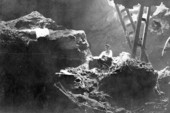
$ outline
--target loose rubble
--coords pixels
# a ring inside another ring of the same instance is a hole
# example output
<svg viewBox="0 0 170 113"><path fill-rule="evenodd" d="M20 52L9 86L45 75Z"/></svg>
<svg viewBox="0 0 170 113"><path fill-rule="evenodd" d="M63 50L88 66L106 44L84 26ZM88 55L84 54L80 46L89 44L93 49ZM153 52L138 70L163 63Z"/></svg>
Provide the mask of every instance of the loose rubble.
<svg viewBox="0 0 170 113"><path fill-rule="evenodd" d="M57 82L56 82L55 86L74 103L75 103L79 106L84 106L88 109L89 108L100 111L107 112L119 113L119 108L123 107L122 113L131 112L135 112L140 105L143 105L148 102L148 101L152 96L153 101L157 96L157 89L155 89L157 82L158 73L152 68L151 64L147 64L143 62L130 58L127 53L121 53L120 56L113 58L112 67L111 65L110 69L103 70L97 67L94 67L90 69L87 68L86 64L84 64L76 68L68 68L56 74L59 77ZM135 104L140 102L139 106ZM130 106L130 102L133 107ZM130 101L133 100L133 102Z"/></svg>

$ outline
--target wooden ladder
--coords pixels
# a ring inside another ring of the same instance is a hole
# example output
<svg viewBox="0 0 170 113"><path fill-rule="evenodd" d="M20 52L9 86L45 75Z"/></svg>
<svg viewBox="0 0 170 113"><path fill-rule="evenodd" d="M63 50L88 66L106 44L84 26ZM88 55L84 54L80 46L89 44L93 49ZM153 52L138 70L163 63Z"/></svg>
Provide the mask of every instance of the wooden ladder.
<svg viewBox="0 0 170 113"><path fill-rule="evenodd" d="M147 9L147 16L144 28L142 39L141 45L139 46L139 39L140 32L142 20L143 19L142 17L144 12L144 8L146 8L142 5L141 4L139 12L137 25L135 33L134 42L132 52L132 57L135 58L136 56L136 54L137 48L140 47L141 51L140 58L141 61L149 62L149 60L145 50L146 49L145 45L146 47L146 42L148 29L150 16L151 8L152 7L146 7Z"/></svg>
<svg viewBox="0 0 170 113"><path fill-rule="evenodd" d="M124 7L123 9L118 8L121 7L117 4L115 4L115 7L116 9L121 23L125 34L129 33L130 35L134 33L135 33L136 28L135 23L134 23L130 13L128 9ZM128 43L130 49L132 49L132 44L130 39L129 36L125 36ZM124 21L129 20L128 23Z"/></svg>
<svg viewBox="0 0 170 113"><path fill-rule="evenodd" d="M137 48L140 47L141 51L140 58L142 61L149 62L148 56L147 55L145 51L146 41L148 28L149 22L150 13L151 8L149 6L147 9L147 15L146 22L145 22L143 35L141 43L139 43L140 39L139 37L140 33L141 24L143 20L142 15L143 17L144 10L144 6L141 5L139 8L138 21L136 26L133 20L129 10L128 9L124 7L123 9L120 9L120 5L119 5L115 3L115 7L116 9L121 23L125 34L127 35L127 33L132 34L134 33L135 35L134 34L134 39L133 39L134 41L132 46L131 40L128 35L127 37L126 35L126 39L128 43L130 50L131 48L132 53L132 57L135 58L136 58L136 56ZM128 24L124 21L126 20L129 19L129 23ZM129 28L129 27L131 27L130 31Z"/></svg>

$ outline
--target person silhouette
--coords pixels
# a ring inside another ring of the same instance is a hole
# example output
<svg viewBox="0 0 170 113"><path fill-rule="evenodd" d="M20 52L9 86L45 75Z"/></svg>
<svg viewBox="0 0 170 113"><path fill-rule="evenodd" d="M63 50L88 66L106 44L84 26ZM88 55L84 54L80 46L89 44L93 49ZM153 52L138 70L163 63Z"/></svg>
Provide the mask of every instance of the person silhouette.
<svg viewBox="0 0 170 113"><path fill-rule="evenodd" d="M99 56L99 60L98 61L100 65L101 69L103 67L110 67L112 63L113 52L112 51L110 48L110 46L111 45L107 44L105 46L105 51L101 52L101 54Z"/></svg>

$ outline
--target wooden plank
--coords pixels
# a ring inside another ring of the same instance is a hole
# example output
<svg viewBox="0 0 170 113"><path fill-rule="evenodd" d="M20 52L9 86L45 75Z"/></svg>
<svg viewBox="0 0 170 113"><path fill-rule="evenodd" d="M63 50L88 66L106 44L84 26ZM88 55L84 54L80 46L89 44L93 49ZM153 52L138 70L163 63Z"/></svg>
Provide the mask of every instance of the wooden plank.
<svg viewBox="0 0 170 113"><path fill-rule="evenodd" d="M147 62L149 62L149 60L145 50L146 43L148 30L149 22L151 10L151 7L148 7L147 10L147 16L146 23L144 29L143 37L141 51L141 60Z"/></svg>
<svg viewBox="0 0 170 113"><path fill-rule="evenodd" d="M136 57L136 53L138 45L140 32L141 22L144 8L143 4L142 6L141 4L139 13L138 17L137 28L136 29L134 42L132 50L132 58L135 58Z"/></svg>
<svg viewBox="0 0 170 113"><path fill-rule="evenodd" d="M122 9L120 12L122 13L126 11L126 9Z"/></svg>

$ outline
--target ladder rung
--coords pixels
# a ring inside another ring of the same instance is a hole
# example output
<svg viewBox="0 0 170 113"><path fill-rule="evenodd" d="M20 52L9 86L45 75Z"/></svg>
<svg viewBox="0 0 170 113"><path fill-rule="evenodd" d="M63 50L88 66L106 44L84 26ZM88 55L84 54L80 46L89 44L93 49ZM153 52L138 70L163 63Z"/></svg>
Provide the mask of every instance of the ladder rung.
<svg viewBox="0 0 170 113"><path fill-rule="evenodd" d="M132 31L128 33L130 34L128 35L133 35L134 33L134 31Z"/></svg>
<svg viewBox="0 0 170 113"><path fill-rule="evenodd" d="M120 12L122 13L126 11L125 7L124 10L123 8Z"/></svg>
<svg viewBox="0 0 170 113"><path fill-rule="evenodd" d="M127 27L133 26L132 25L132 24L130 22L125 25Z"/></svg>
<svg viewBox="0 0 170 113"><path fill-rule="evenodd" d="M123 20L125 20L129 19L128 15L124 15L123 18Z"/></svg>

